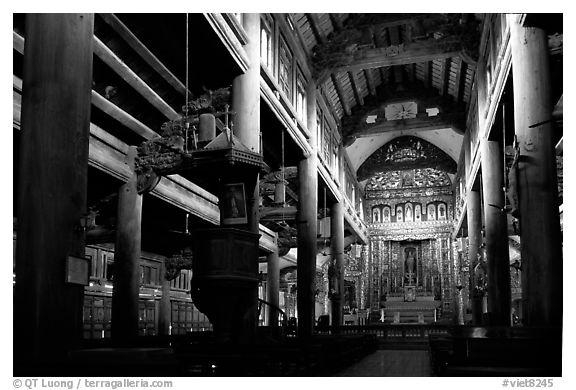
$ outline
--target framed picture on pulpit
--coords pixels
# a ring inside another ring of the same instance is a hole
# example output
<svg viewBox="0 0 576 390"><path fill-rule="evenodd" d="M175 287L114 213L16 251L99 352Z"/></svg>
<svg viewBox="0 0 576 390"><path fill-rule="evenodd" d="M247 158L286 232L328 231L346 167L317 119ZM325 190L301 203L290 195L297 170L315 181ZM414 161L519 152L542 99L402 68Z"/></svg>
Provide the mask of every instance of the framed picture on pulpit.
<svg viewBox="0 0 576 390"><path fill-rule="evenodd" d="M224 184L224 203L221 209L223 216L222 221L224 225L246 224L247 222L246 200L244 183L233 183L229 184Z"/></svg>

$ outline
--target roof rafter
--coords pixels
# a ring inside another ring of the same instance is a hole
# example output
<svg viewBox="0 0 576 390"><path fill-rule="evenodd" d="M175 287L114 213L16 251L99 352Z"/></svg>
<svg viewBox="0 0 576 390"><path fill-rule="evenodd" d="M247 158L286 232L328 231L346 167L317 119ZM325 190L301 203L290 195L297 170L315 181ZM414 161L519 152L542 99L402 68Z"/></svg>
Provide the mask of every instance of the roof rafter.
<svg viewBox="0 0 576 390"><path fill-rule="evenodd" d="M348 72L351 80L352 82L352 86L355 98L357 102L360 106L364 106L364 100L361 94L359 80L357 75L355 71L350 71L352 72Z"/></svg>
<svg viewBox="0 0 576 390"><path fill-rule="evenodd" d="M344 111L347 116L351 115L351 111L350 106L346 98L340 79L337 74L332 74L332 83L333 81L338 96Z"/></svg>
<svg viewBox="0 0 576 390"><path fill-rule="evenodd" d="M440 73L440 94L445 95L443 96L447 95L449 86L449 81L450 71L451 59L447 58L442 61L441 60Z"/></svg>
<svg viewBox="0 0 576 390"><path fill-rule="evenodd" d="M465 64L464 63L461 59L457 59L455 63L456 63L455 83L454 90L454 98L456 102L462 101L463 81L464 77L461 76L466 73L464 68Z"/></svg>
<svg viewBox="0 0 576 390"><path fill-rule="evenodd" d="M326 37L320 26L320 21L318 15L319 14L311 13L307 13L306 15L308 19L313 32L316 38L320 44L322 44L326 43L327 38Z"/></svg>

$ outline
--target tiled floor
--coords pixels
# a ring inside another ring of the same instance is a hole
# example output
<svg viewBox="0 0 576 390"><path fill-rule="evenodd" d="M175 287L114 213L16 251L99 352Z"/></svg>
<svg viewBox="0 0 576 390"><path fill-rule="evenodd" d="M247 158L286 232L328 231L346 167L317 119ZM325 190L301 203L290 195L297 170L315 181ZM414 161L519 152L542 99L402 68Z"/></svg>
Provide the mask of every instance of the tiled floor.
<svg viewBox="0 0 576 390"><path fill-rule="evenodd" d="M341 372L336 376L360 376L405 377L424 377L431 376L430 363L428 352L420 350L379 350Z"/></svg>

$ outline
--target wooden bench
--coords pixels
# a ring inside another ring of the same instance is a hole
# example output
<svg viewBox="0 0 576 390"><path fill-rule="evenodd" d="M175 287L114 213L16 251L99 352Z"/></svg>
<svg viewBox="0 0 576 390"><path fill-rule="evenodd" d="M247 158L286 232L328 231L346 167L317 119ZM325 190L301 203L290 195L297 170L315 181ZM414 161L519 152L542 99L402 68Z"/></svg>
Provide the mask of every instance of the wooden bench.
<svg viewBox="0 0 576 390"><path fill-rule="evenodd" d="M433 375L444 376L498 376L509 375L534 376L538 375L553 376L560 376L562 363L562 343L561 332L557 329L531 328L479 327L454 327L450 335L429 335L429 344Z"/></svg>

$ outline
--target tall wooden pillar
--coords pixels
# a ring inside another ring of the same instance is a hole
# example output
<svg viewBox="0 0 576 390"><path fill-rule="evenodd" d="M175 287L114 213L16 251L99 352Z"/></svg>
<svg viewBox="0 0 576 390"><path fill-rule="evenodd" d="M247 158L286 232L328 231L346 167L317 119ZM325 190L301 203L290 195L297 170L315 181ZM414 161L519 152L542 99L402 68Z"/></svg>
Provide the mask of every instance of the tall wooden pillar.
<svg viewBox="0 0 576 390"><path fill-rule="evenodd" d="M256 13L243 14L243 26L248 38L248 43L244 46L250 65L245 73L236 77L233 81L232 108L236 113L234 117L234 133L244 145L254 152L259 153L260 149L260 14ZM248 225L250 232L259 233L259 179L256 175L256 184L253 192L247 194Z"/></svg>
<svg viewBox="0 0 576 390"><path fill-rule="evenodd" d="M498 325L509 326L511 322L511 298L509 252L506 214L503 210L505 204L503 163L503 151L502 146L499 142L480 139L481 155L485 227L488 290L488 309L490 325Z"/></svg>
<svg viewBox="0 0 576 390"><path fill-rule="evenodd" d="M337 202L332 205L331 214L331 245L332 265L334 268L334 284L335 290L332 296L332 325L340 326L343 325L343 310L344 288L344 216L342 203Z"/></svg>
<svg viewBox="0 0 576 390"><path fill-rule="evenodd" d="M250 63L247 71L233 80L232 108L236 113L234 120L234 133L244 145L254 152L259 152L260 148L260 14L256 13L247 13L243 15L243 26L248 38L248 42L244 47Z"/></svg>
<svg viewBox="0 0 576 390"><path fill-rule="evenodd" d="M126 183L119 188L117 217L116 238L114 261L114 276L112 302L112 338L118 341L125 341L137 337L139 316L138 310L139 300L141 241L142 196L137 193L137 176L134 170L134 161L137 151L135 146L131 146L126 157L126 162L133 173Z"/></svg>
<svg viewBox="0 0 576 390"><path fill-rule="evenodd" d="M474 325L480 325L482 321L482 297L475 289L477 282L474 271L478 261L479 248L482 243L482 237L481 233L482 225L482 221L480 199L480 191L470 190L467 196L467 215L468 237L468 253L470 265L470 288L472 297L471 301L472 321Z"/></svg>
<svg viewBox="0 0 576 390"><path fill-rule="evenodd" d="M162 266L161 283L161 288L162 294L159 305L158 320L158 335L170 335L171 317L171 310L170 289L171 291L170 281L166 279L166 266L164 262Z"/></svg>
<svg viewBox="0 0 576 390"><path fill-rule="evenodd" d="M475 272L476 266L478 262L478 257L480 246L482 243L482 236L481 232L482 228L481 200L479 191L474 189L469 183L476 178L471 176L470 172L473 164L472 151L472 146L470 138L471 134L471 129L464 136L463 146L465 153L465 165L466 185L471 189L466 193L467 201L467 219L468 241L468 253L470 272L470 289L472 320L472 324L476 325L480 325L482 321L482 297L476 289L477 282Z"/></svg>
<svg viewBox="0 0 576 390"><path fill-rule="evenodd" d="M233 81L232 108L236 113L234 117L234 133L247 148L256 153L261 153L260 148L260 13L245 13L243 17L243 27L249 40L244 46L250 65L244 74L236 77ZM259 234L259 175L257 174L251 179L253 184L248 183L246 197L247 215L248 221L247 230ZM258 323L257 307L258 303L258 287L256 285L252 295L252 305L246 318L246 328L248 332L254 331Z"/></svg>
<svg viewBox="0 0 576 390"><path fill-rule="evenodd" d="M318 192L316 126L316 87L314 82L310 81L307 88L307 127L310 134L309 142L312 150L311 154L300 161L298 169L299 191L297 248L297 282L298 336L307 338L313 334L315 322L315 281L317 246L317 212Z"/></svg>
<svg viewBox="0 0 576 390"><path fill-rule="evenodd" d="M280 274L278 250L277 249L267 255L267 295L266 299L271 304L267 311L266 325L273 327L278 327L278 319L280 312L275 308L279 307L279 290Z"/></svg>
<svg viewBox="0 0 576 390"><path fill-rule="evenodd" d="M14 346L15 372L21 368L29 368L31 373L46 366L42 362L55 363L64 358L68 349L77 345L82 337L83 285L66 283L66 262L69 255L83 258L85 254L83 232L78 229L81 216L86 210L88 157L92 68L93 14L29 14L26 18L26 37L25 46L20 150L19 205L17 212L16 280L14 302Z"/></svg>
<svg viewBox="0 0 576 390"><path fill-rule="evenodd" d="M551 83L548 53L547 36L544 30L536 27L523 27L518 24L517 15L511 15L509 19L511 27L512 66L513 78L515 131L520 146L520 157L518 165L518 193L520 217L522 272L522 288L524 324L531 326L560 326L562 322L562 281L562 244L559 219L556 164L553 137L553 124L546 121L551 119L552 108L551 95ZM542 124L531 128L536 123Z"/></svg>

